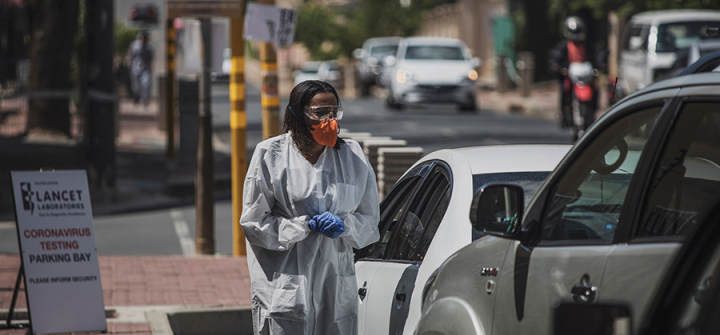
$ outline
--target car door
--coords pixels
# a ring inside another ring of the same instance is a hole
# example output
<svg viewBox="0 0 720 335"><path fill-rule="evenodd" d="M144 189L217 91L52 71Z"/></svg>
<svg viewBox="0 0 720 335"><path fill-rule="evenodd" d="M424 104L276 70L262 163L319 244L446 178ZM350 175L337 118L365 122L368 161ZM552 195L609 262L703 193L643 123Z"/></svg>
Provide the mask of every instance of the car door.
<svg viewBox="0 0 720 335"><path fill-rule="evenodd" d="M358 325L359 334L365 334L365 322L371 323L375 320L367 320L366 311L371 297L376 294L368 288L373 282L376 271L383 263L388 245L390 241L397 223L402 217L408 205L414 197L424 177L432 166L432 162L428 161L418 165L406 173L394 186L380 205L381 216L379 224L380 238L377 242L357 252L355 265L356 271L359 304Z"/></svg>
<svg viewBox="0 0 720 335"><path fill-rule="evenodd" d="M451 179L449 170L446 165L440 162L435 162L414 196L408 203L393 230L393 235L387 246L384 259L377 267L371 283L369 282L365 314L364 334L402 334L408 314L417 274L423 258L447 208L451 188L450 183Z"/></svg>
<svg viewBox="0 0 720 335"><path fill-rule="evenodd" d="M630 24L625 32L621 54L621 66L620 78L628 83L628 87L624 87L628 90L627 95L645 86L650 83L645 81L645 72L647 60L646 57L648 43L647 42L650 26L637 23Z"/></svg>
<svg viewBox="0 0 720 335"><path fill-rule="evenodd" d="M671 112L678 115L667 134L665 144L660 149L656 159L648 163L651 167L645 190L639 197L637 220L629 242L621 244L611 253L603 280L604 285L603 298L611 300L625 300L633 302L631 306L632 315L643 316L653 295L683 240L720 200L720 101L685 98Z"/></svg>
<svg viewBox="0 0 720 335"><path fill-rule="evenodd" d="M538 240L527 245L516 242L509 249L497 282L497 297L492 334L544 334L549 332L553 304L561 300L572 300L583 303L594 303L603 297L603 275L607 260L613 249L616 232L628 223L620 215L646 143L664 102L659 101L652 105L643 107L613 120L606 120L599 126L602 130L592 132L563 163L553 175L544 189L543 201L534 203L525 218L526 227L536 227Z"/></svg>

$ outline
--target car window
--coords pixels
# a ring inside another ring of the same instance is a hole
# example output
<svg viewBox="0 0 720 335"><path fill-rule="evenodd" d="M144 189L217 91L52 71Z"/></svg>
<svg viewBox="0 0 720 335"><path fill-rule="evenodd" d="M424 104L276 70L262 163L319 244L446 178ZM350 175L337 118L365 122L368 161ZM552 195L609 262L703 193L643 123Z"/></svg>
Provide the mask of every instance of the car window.
<svg viewBox="0 0 720 335"><path fill-rule="evenodd" d="M573 162L560 179L555 182L552 191L549 195L549 202L544 214L541 237L545 241L571 241L591 240L595 242L611 242L617 229L619 218L632 177L647 139L662 106L657 106L632 113L615 122L601 132L583 151Z"/></svg>
<svg viewBox="0 0 720 335"><path fill-rule="evenodd" d="M463 52L460 47L454 46L442 46L425 45L421 46L408 46L406 50L405 59L412 60L464 60Z"/></svg>
<svg viewBox="0 0 720 335"><path fill-rule="evenodd" d="M689 22L676 22L658 25L656 52L674 52L682 48L688 48L695 42L701 40L703 31L705 31L707 27L716 27L720 26L720 21L693 21Z"/></svg>
<svg viewBox="0 0 720 335"><path fill-rule="evenodd" d="M675 123L658 165L655 169L649 190L648 200L643 210L643 216L636 237L679 236L686 234L698 223L717 202L720 195L720 103L691 103L684 106L678 119Z"/></svg>
<svg viewBox="0 0 720 335"><path fill-rule="evenodd" d="M631 40L639 40L642 42L640 50L647 50L647 42L648 38L649 26L636 24L629 27L624 37L623 45L623 49L629 51L631 50Z"/></svg>
<svg viewBox="0 0 720 335"><path fill-rule="evenodd" d="M431 167L431 162L427 162L414 168L406 174L406 176L400 179L380 204L380 221L378 226L380 233L380 240L361 250L356 256L359 258L382 259L385 254L386 248L390 241L397 223L403 215L408 205L427 170Z"/></svg>
<svg viewBox="0 0 720 335"><path fill-rule="evenodd" d="M428 175L427 179L408 209L407 213L398 223L388 257L390 259L408 261L422 261L431 241L435 234L450 201L450 179L447 171L439 165Z"/></svg>
<svg viewBox="0 0 720 335"><path fill-rule="evenodd" d="M395 55L398 48L398 45L380 45L372 47L371 46L370 52L370 56L373 57L378 58L390 55Z"/></svg>

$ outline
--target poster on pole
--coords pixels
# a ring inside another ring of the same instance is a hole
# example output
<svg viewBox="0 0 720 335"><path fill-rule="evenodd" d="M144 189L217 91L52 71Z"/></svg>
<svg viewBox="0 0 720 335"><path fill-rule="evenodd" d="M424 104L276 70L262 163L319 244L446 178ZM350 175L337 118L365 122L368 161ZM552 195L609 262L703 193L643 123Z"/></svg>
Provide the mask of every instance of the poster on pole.
<svg viewBox="0 0 720 335"><path fill-rule="evenodd" d="M248 6L245 18L244 37L249 40L255 40L275 43L276 46L290 46L294 41L295 28L297 19L297 13L294 9L286 8L280 8L270 5L266 5L254 3L248 3Z"/></svg>
<svg viewBox="0 0 720 335"><path fill-rule="evenodd" d="M12 185L20 250L23 263L26 293L31 326L34 333L80 332L85 331L107 331L103 295L93 227L92 211L86 171L74 170L57 172L15 171L11 172Z"/></svg>

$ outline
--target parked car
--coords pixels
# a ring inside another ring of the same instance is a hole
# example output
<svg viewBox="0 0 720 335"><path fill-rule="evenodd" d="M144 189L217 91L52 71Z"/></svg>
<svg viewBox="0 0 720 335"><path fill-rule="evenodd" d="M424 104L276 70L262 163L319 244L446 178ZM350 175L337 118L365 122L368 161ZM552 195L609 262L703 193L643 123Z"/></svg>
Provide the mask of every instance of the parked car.
<svg viewBox="0 0 720 335"><path fill-rule="evenodd" d="M676 60L670 68L665 71L660 71L656 77L656 80L663 80L676 77L680 73L686 69L690 65L698 61L702 57L714 52L720 50L720 39L716 38L711 39L701 40L692 43L689 47L681 49L678 51Z"/></svg>
<svg viewBox="0 0 720 335"><path fill-rule="evenodd" d="M357 60L357 69L359 76L361 87L361 94L365 96L369 95L371 85L381 85L378 79L383 71L384 59L388 56L395 56L401 37L379 37L369 39L364 42L362 47L353 51L353 55Z"/></svg>
<svg viewBox="0 0 720 335"><path fill-rule="evenodd" d="M718 279L720 267L720 206L716 206L714 210L700 223L679 252L653 300L647 315L631 315L629 305L620 303L587 305L568 302L562 303L555 311L553 326L555 335L571 335L588 334L588 329L593 329L595 334L633 334L629 326L637 322L641 326L636 335L661 335L688 334L707 335L720 333L720 323L718 317L720 310L720 287Z"/></svg>
<svg viewBox="0 0 720 335"><path fill-rule="evenodd" d="M388 106L394 109L401 109L404 104L429 103L449 103L456 104L464 111L473 111L477 110L475 84L478 77L477 67L480 66L480 59L472 56L468 47L460 40L449 38L425 37L404 38L399 45L396 57L386 57L386 70L383 75L383 81L389 89L387 101Z"/></svg>
<svg viewBox="0 0 720 335"><path fill-rule="evenodd" d="M355 264L359 291L359 315L358 322L359 334L399 334L405 329L413 330L420 315L420 289L430 275L447 257L460 248L481 236L479 232L473 231L467 214L470 208L472 195L475 189L483 184L495 181L522 185L529 198L568 150L569 146L518 145L514 146L491 146L437 151L423 158L406 172L381 203L380 238L378 242L358 251Z"/></svg>
<svg viewBox="0 0 720 335"><path fill-rule="evenodd" d="M320 80L328 83L332 85L337 89L339 89L340 79L341 81L340 67L336 61L311 61L303 64L301 68L295 72L294 86L303 81L310 80Z"/></svg>
<svg viewBox="0 0 720 335"><path fill-rule="evenodd" d="M720 11L700 10L662 10L639 13L633 16L627 24L622 43L620 54L619 81L618 86L620 96L624 96L641 89L658 80L673 64L677 58L678 50L689 47L692 43L701 39L702 32L708 28L720 26Z"/></svg>
<svg viewBox="0 0 720 335"><path fill-rule="evenodd" d="M488 235L454 254L431 275L423 291L423 313L416 334L547 334L550 329L551 312L557 301L570 300L582 303L592 303L623 300L630 302L631 315L643 315L666 270L685 237L720 199L720 73L705 73L682 73L681 77L656 83L620 101L601 117L575 145L547 179L527 206L523 206L524 192L520 186L499 184L483 186L474 196L470 217L476 230ZM717 68L720 56L704 58L687 71L706 71Z"/></svg>

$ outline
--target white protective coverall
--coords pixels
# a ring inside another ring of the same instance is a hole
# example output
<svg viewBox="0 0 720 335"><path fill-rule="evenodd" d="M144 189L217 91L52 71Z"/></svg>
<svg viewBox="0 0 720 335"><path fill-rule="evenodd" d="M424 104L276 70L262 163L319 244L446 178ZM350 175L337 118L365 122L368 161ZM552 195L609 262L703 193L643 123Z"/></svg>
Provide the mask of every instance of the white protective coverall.
<svg viewBox="0 0 720 335"><path fill-rule="evenodd" d="M295 145L289 132L258 143L250 163L244 185L243 208L240 222L252 252L247 254L250 272L254 334L356 334L358 301L356 280L352 248L362 248L378 240L379 200L375 174L358 143L349 139L338 149L326 147L314 165L305 159ZM308 222L312 217L327 211L339 216L344 224L344 231L338 238L333 239L309 229Z"/></svg>

